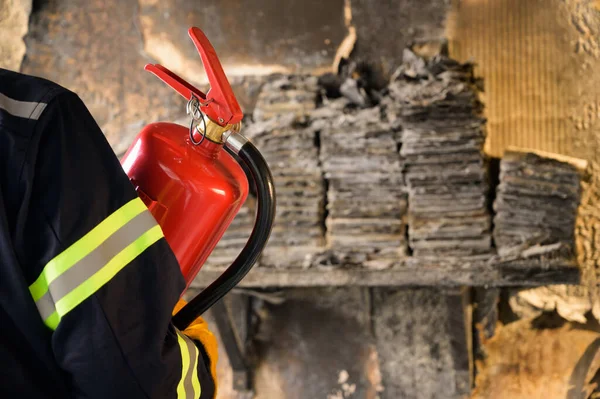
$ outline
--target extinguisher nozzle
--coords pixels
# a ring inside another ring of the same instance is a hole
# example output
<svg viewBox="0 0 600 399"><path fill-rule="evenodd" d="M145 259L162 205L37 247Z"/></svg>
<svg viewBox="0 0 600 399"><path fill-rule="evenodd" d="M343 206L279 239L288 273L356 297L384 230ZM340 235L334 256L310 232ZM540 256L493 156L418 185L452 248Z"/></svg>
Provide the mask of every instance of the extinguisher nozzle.
<svg viewBox="0 0 600 399"><path fill-rule="evenodd" d="M256 220L251 234L245 246L235 260L220 277L196 296L173 317L173 323L180 330L187 328L196 318L200 316L239 283L255 264L265 247L270 236L276 212L276 198L273 178L267 163L262 155L253 144L240 134L229 134L224 137L226 150L231 153L236 154L238 159L242 161L248 171L257 193L257 205Z"/></svg>

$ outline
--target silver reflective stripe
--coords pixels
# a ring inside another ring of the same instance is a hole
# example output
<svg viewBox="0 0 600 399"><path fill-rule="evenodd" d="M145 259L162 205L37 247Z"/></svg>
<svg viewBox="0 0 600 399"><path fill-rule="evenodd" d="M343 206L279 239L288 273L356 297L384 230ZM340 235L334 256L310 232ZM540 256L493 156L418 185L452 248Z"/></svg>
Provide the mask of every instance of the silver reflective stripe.
<svg viewBox="0 0 600 399"><path fill-rule="evenodd" d="M178 399L199 399L201 395L201 388L197 372L200 352L192 340L180 331L176 329L182 358L182 374L181 379L178 384L177 393Z"/></svg>
<svg viewBox="0 0 600 399"><path fill-rule="evenodd" d="M149 211L143 211L119 229L100 245L49 284L49 289L44 295L36 301L36 305L43 320L45 320L56 310L55 305L56 303L100 270L114 257L139 238L144 233L157 224L155 220Z"/></svg>
<svg viewBox="0 0 600 399"><path fill-rule="evenodd" d="M36 301L36 305L41 316L43 320L47 319L55 310L55 305L49 290L43 296Z"/></svg>
<svg viewBox="0 0 600 399"><path fill-rule="evenodd" d="M186 336L183 333L182 335L188 348L188 352L190 356L190 363L186 377L185 376L184 387L187 398L192 398L196 399L200 397L200 393L195 391L192 381L192 379L197 373L197 365L199 353L198 350L192 341Z"/></svg>
<svg viewBox="0 0 600 399"><path fill-rule="evenodd" d="M39 118L47 105L46 103L34 102L19 101L8 97L2 93L0 93L0 108L13 115L13 116L35 120Z"/></svg>

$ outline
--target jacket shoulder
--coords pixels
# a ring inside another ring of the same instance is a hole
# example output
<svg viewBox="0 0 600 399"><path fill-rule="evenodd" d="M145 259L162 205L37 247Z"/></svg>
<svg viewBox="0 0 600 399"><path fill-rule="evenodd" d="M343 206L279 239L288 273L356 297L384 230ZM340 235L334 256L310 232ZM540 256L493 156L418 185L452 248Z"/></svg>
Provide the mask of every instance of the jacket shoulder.
<svg viewBox="0 0 600 399"><path fill-rule="evenodd" d="M0 68L0 93L17 101L39 101L45 96L45 92L52 91L58 93L70 91L57 83L41 77L21 73Z"/></svg>
<svg viewBox="0 0 600 399"><path fill-rule="evenodd" d="M24 74L0 68L0 128L13 132L22 136L29 136L34 128L36 121L40 118L48 104L57 96L63 93L69 92L69 90L54 82L43 78Z"/></svg>

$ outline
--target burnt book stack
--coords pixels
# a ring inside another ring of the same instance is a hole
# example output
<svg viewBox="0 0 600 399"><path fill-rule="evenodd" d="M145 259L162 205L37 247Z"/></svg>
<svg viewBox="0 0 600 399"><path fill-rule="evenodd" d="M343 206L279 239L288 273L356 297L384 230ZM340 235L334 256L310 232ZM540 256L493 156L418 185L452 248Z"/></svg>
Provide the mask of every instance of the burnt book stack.
<svg viewBox="0 0 600 399"><path fill-rule="evenodd" d="M406 49L404 56L404 63L397 72L389 88L390 97L394 103L393 111L400 120L403 128L400 153L403 160L405 181L409 192L408 226L409 243L414 256L429 257L449 256L462 257L489 254L491 250L491 218L487 203L488 182L486 161L483 152L485 136L485 122L481 115L482 105L478 99L478 92L471 65L459 63L442 55L425 60Z"/></svg>
<svg viewBox="0 0 600 399"><path fill-rule="evenodd" d="M262 121L283 115L287 115L291 114L298 117L302 117L310 113L316 107L319 88L318 87L318 78L315 76L293 75L273 75L263 86L258 96L256 105L253 114L254 121Z"/></svg>
<svg viewBox="0 0 600 399"><path fill-rule="evenodd" d="M400 159L397 149L396 131L381 121L378 107L367 109L351 114L345 114L338 108L338 101L331 104L332 113L337 113L337 117L330 117L313 123L313 127L319 130L321 146L320 158L325 177L328 182L327 203L328 215L326 221L328 247L356 263L375 268L389 267L408 251L405 237L407 198L406 191L402 181ZM328 115L327 111L319 110L316 114Z"/></svg>
<svg viewBox="0 0 600 399"><path fill-rule="evenodd" d="M270 167L274 178L277 198L277 213L271 237L261 259L261 265L280 267L301 267L310 265L314 254L323 248L324 241L322 225L325 193L318 157L318 149L315 143L315 132L307 127L304 118L297 117L295 113L289 113L264 121L255 123L243 132L260 150Z"/></svg>
<svg viewBox="0 0 600 399"><path fill-rule="evenodd" d="M575 224L581 193L580 174L575 166L559 160L529 152L506 151L500 163L500 180L494 205L496 214L494 218L494 238L499 255L503 256L521 253L534 246L549 246L562 243L563 249L573 250L575 243Z"/></svg>

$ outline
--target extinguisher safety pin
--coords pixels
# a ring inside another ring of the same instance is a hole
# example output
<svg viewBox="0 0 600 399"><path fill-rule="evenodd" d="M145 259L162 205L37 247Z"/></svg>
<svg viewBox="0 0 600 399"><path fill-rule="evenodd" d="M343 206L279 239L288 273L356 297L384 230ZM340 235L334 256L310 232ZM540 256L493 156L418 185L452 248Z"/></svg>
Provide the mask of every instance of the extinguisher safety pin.
<svg viewBox="0 0 600 399"><path fill-rule="evenodd" d="M200 145L204 140L206 136L207 127L205 118L200 106L205 106L212 101L209 101L204 104L192 93L191 96L187 103L186 108L186 114L191 115L191 119L189 131L189 135L191 143L195 145ZM197 142L194 138L194 130L198 130L198 122L200 119L203 123L202 136L201 140Z"/></svg>

